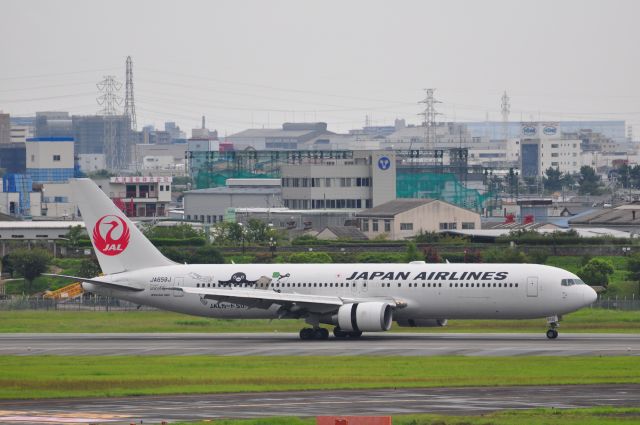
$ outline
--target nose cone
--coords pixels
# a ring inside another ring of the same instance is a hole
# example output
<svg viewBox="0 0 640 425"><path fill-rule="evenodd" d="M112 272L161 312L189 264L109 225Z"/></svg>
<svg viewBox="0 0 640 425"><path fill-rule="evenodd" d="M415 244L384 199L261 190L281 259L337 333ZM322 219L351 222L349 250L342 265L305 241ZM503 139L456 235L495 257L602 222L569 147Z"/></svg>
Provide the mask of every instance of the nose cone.
<svg viewBox="0 0 640 425"><path fill-rule="evenodd" d="M597 299L597 294L595 290L589 286L585 286L584 293L584 299L586 304L589 305L593 304Z"/></svg>

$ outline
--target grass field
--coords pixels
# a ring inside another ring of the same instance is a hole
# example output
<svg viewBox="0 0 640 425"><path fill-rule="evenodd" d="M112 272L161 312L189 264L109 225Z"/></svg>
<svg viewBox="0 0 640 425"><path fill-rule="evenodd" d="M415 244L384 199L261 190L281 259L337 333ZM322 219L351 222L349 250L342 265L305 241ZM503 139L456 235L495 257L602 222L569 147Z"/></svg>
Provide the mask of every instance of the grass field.
<svg viewBox="0 0 640 425"><path fill-rule="evenodd" d="M187 356L0 356L0 399L29 398L121 396L171 394L339 389L520 385L587 384L610 383L640 383L640 357L486 357L480 358L458 357L375 357L353 356L332 357L312 356L263 356L259 357Z"/></svg>
<svg viewBox="0 0 640 425"><path fill-rule="evenodd" d="M0 333L33 332L87 333L102 332L198 332L296 332L306 325L301 321L293 320L239 320L209 319L162 311L137 311L111 312L95 311L15 310L13 311L0 311ZM622 311L587 308L565 316L561 324L561 332L604 332L627 333L640 332L640 311ZM545 332L547 322L543 319L529 320L451 320L445 328L402 328L394 325L392 331L411 332Z"/></svg>
<svg viewBox="0 0 640 425"><path fill-rule="evenodd" d="M393 416L393 425L537 425L541 424L558 425L605 425L622 424L627 425L640 423L640 408L587 408L562 410L556 409L510 410L474 416L451 416L427 414ZM315 418L264 418L262 419L240 420L215 420L215 424L220 425L316 425ZM206 425L212 422L190 422L189 425Z"/></svg>

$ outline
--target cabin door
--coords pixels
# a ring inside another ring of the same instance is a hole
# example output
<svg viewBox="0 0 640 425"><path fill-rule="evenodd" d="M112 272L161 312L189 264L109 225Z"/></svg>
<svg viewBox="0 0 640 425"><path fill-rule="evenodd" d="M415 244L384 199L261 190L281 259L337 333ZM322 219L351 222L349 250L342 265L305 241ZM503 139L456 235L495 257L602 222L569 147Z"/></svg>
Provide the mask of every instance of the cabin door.
<svg viewBox="0 0 640 425"><path fill-rule="evenodd" d="M538 278L536 277L528 277L527 280L527 296L530 297L537 297L538 295Z"/></svg>

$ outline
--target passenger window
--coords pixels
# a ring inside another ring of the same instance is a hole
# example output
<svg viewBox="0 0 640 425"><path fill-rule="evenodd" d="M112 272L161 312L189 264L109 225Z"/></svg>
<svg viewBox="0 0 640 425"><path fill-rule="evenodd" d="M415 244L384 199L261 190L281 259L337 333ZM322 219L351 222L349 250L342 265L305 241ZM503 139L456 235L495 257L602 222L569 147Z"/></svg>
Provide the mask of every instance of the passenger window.
<svg viewBox="0 0 640 425"><path fill-rule="evenodd" d="M454 285L451 283L450 282L449 287L452 287Z"/></svg>
<svg viewBox="0 0 640 425"><path fill-rule="evenodd" d="M515 283L515 287L517 288L518 287L518 283Z"/></svg>
<svg viewBox="0 0 640 425"><path fill-rule="evenodd" d="M443 287L442 286L441 282L440 284L438 284L439 287Z"/></svg>
<svg viewBox="0 0 640 425"><path fill-rule="evenodd" d="M197 282L196 287L200 287L200 284L198 283Z"/></svg>
<svg viewBox="0 0 640 425"><path fill-rule="evenodd" d="M425 283L422 283L422 287L424 288L426 286Z"/></svg>
<svg viewBox="0 0 640 425"><path fill-rule="evenodd" d="M399 286L397 287L401 287L401 283L396 284Z"/></svg>

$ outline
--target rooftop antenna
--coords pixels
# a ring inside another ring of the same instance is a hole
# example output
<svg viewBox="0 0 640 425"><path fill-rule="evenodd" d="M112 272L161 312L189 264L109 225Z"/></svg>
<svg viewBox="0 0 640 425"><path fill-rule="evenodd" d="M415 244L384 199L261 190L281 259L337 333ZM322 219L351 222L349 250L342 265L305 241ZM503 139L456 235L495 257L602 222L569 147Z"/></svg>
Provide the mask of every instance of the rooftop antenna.
<svg viewBox="0 0 640 425"><path fill-rule="evenodd" d="M202 119L202 129L204 130L206 128L205 123L205 117L203 114Z"/></svg>
<svg viewBox="0 0 640 425"><path fill-rule="evenodd" d="M135 131L137 130L136 114L135 107L134 96L133 77L132 60L131 56L127 56L126 63L126 73L125 96L124 115L129 116L130 120L131 129Z"/></svg>

